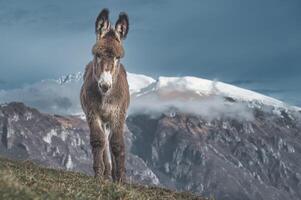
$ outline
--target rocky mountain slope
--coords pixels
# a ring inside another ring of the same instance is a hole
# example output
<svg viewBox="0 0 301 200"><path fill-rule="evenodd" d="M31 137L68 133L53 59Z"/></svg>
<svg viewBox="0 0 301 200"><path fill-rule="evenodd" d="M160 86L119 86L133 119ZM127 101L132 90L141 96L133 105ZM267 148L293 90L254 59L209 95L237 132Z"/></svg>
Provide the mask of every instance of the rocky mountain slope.
<svg viewBox="0 0 301 200"><path fill-rule="evenodd" d="M289 115L284 111L278 116L255 108L254 112L255 118L251 121L241 121L236 119L222 118L209 121L205 118L196 115L180 113L166 113L156 117L143 114L132 115L128 117L127 122L126 138L128 150L127 157L127 163L128 179L132 181L147 184L161 185L169 188L194 192L208 197L213 196L218 199L300 199L301 159L301 139L300 135L301 125L298 116ZM88 130L85 121L76 116L61 116L44 114L21 103L11 103L6 105L2 105L0 111L0 154L15 159L28 159L49 167L80 171L91 174L92 172Z"/></svg>
<svg viewBox="0 0 301 200"><path fill-rule="evenodd" d="M53 115L41 113L37 110L26 106L22 103L13 103L1 105L0 110L0 154L13 159L31 160L43 165L51 167L84 172L84 173L92 175L92 158L89 139L89 131L86 122L78 117ZM158 185L159 181L155 174L150 170L142 159L130 153L127 156L127 161L128 177L130 181L148 184ZM131 148L131 133L126 130L126 137L127 147Z"/></svg>
<svg viewBox="0 0 301 200"><path fill-rule="evenodd" d="M127 144L127 167L129 180L146 184L159 185L174 189L189 191L205 196L223 200L261 200L301 199L301 117L300 108L288 105L278 100L247 90L223 83L192 77L161 77L156 80L142 75L128 74L131 94L131 106L128 115L125 133ZM0 109L0 154L19 159L29 159L47 166L79 171L91 174L91 156L88 129L79 109L77 97L81 79L81 74L74 74L55 81L45 82L16 91L0 93L0 98L6 95L6 100L12 100L15 95L21 93L28 104L40 108L44 111L66 110L65 115L45 114L19 103L11 103L2 105ZM31 101L32 91L39 94L38 101ZM49 93L54 104L49 104ZM72 116L67 114L79 115Z"/></svg>
<svg viewBox="0 0 301 200"><path fill-rule="evenodd" d="M256 119L250 123L231 119L223 119L208 121L202 117L183 114L177 114L173 116L164 115L156 119L151 118L146 115L139 115L128 118L128 125L131 131L136 134L132 151L146 161L157 176L162 184L172 188L191 191L208 196L212 195L218 199L300 199L301 157L301 139L300 134L301 126L300 122L290 118L283 112L283 118L272 117L261 111L256 111Z"/></svg>

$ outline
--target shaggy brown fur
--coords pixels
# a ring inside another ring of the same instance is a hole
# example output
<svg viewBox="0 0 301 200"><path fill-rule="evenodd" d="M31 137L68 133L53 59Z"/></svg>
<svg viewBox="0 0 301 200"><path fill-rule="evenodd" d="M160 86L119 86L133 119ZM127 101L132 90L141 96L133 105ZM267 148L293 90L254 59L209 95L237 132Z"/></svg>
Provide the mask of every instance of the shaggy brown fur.
<svg viewBox="0 0 301 200"><path fill-rule="evenodd" d="M93 167L96 177L110 179L112 175L113 181L125 181L125 146L124 142L123 131L126 115L126 111L129 104L129 89L125 70L122 64L118 60L124 56L124 51L122 45L122 41L126 36L129 27L127 14L121 13L114 29L110 25L108 17L109 11L105 9L97 16L96 25L96 30L97 40L92 50L94 58L86 67L84 78L84 82L81 91L81 104L85 114L90 130L90 140L92 148L93 158Z"/></svg>

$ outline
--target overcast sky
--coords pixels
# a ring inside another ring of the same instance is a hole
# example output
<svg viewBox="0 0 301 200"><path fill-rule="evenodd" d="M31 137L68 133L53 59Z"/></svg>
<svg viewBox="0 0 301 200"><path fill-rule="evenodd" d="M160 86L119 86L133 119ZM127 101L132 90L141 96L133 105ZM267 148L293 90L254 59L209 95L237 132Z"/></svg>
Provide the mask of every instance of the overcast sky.
<svg viewBox="0 0 301 200"><path fill-rule="evenodd" d="M0 88L5 89L13 88L48 78L55 78L67 73L83 71L85 65L91 58L91 47L95 41L94 28L94 21L100 10L105 7L111 9L110 18L114 24L120 11L126 11L130 19L130 31L124 45L127 52L123 61L127 70L134 73L141 73L155 77L160 75L169 76L182 76L186 75L197 76L210 79L216 79L242 87L258 91L296 105L301 105L301 0L295 0L244 0L192 0L188 1L162 0L91 0L87 1L77 0L8 0L0 0Z"/></svg>

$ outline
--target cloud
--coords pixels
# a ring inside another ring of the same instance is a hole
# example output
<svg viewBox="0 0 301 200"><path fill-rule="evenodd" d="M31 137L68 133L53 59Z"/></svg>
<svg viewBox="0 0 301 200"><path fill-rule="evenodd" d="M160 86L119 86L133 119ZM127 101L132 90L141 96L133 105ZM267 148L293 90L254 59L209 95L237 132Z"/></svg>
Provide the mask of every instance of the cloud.
<svg viewBox="0 0 301 200"><path fill-rule="evenodd" d="M179 98L163 99L153 93L153 94L142 96L131 100L131 104L129 110L129 115L134 114L148 114L154 117L161 115L161 113L166 113L172 115L176 113L188 113L192 114L199 115L209 120L224 118L229 118L233 119L242 120L252 121L254 118L253 113L246 103L233 101L226 98L221 95L215 95L204 97L201 99L186 99L181 97Z"/></svg>
<svg viewBox="0 0 301 200"><path fill-rule="evenodd" d="M157 116L163 113L168 113L170 114L180 112L201 115L209 120L226 117L241 120L253 120L253 113L247 105L243 103L232 101L218 94L201 98L195 98L196 94L189 91L182 91L182 93L174 93L172 97L168 98L171 93L159 94L147 87L148 94L138 96L132 95L130 106L128 113L129 115L138 113L149 114L153 116ZM81 80L69 82L62 84L54 80L45 80L16 89L0 91L0 103L7 103L13 101L23 102L28 105L36 108L43 112L58 114L81 114L82 112L79 95L82 82ZM216 90L214 88L215 83L213 81L212 90ZM136 83L134 80L129 83Z"/></svg>
<svg viewBox="0 0 301 200"><path fill-rule="evenodd" d="M95 39L93 25L98 12L104 7L108 7L111 12L111 17L113 24L120 11L127 11L130 17L130 31L129 36L125 42L126 55L123 61L128 70L144 74L174 76L179 74L186 75L200 76L210 79L217 77L221 80L228 81L239 79L235 84L248 86L258 83L251 83L252 79L261 80L274 79L273 83L269 83L271 88L278 88L278 84L285 85L285 90L289 88L288 82L294 77L293 84L300 85L300 42L300 27L298 23L300 18L299 1L274 1L272 8L270 5L272 1L262 1L258 0L241 2L237 1L223 2L211 1L178 1L164 0L160 1L140 0L127 1L117 0L106 0L100 1L94 0L87 2L76 0L58 1L60 0L47 1L29 0L25 1L15 0L6 1L0 0L0 29L1 35L0 62L1 74L8 82L6 88L55 76L73 71L82 70L83 66L89 61L91 49ZM248 10L257 7L251 14ZM296 93L301 93L300 86ZM297 96L293 92L290 96ZM248 87L252 89L257 87Z"/></svg>
<svg viewBox="0 0 301 200"><path fill-rule="evenodd" d="M43 112L61 114L77 114L82 112L79 101L79 94L81 82L76 82L68 83L61 85L54 80L47 80L25 86L21 88L9 90L0 90L0 103L7 103L13 101L24 102L25 104L36 108Z"/></svg>

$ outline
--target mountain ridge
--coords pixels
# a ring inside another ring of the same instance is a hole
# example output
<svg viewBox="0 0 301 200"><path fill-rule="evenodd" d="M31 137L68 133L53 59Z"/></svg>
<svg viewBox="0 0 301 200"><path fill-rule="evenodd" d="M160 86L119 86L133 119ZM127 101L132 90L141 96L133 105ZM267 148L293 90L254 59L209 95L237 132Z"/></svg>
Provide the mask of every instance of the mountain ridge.
<svg viewBox="0 0 301 200"><path fill-rule="evenodd" d="M144 184L162 186L179 191L189 191L205 197L212 197L223 200L266 200L301 199L301 173L300 169L301 161L301 118L299 114L292 115L284 109L279 113L274 113L272 108L266 106L259 108L255 107L252 111L254 118L250 120L222 115L218 118L210 119L200 115L175 111L163 113L155 116L145 113L131 113L127 118L125 133L125 138L127 150L126 159L127 176L130 181ZM92 175L92 161L88 127L85 121L77 116L50 115L28 107L21 103L9 103L0 107L0 155L15 159L25 159L32 160L40 164L55 168L78 171Z"/></svg>
<svg viewBox="0 0 301 200"><path fill-rule="evenodd" d="M131 93L131 106L128 113L125 131L125 136L127 151L127 176L135 182L152 185L161 185L178 191L190 191L203 196L224 200L268 200L301 199L301 159L301 113L298 107L294 107L272 98L256 93L223 83L192 77L161 77L156 80L143 75L129 74ZM88 126L82 117L78 94L82 83L81 74L68 75L59 80L52 80L44 81L10 93L0 93L0 98L6 95L10 97L22 97L27 105L42 109L37 111L20 103L8 103L0 107L0 154L13 158L26 158L42 164L60 168L84 172L88 174L92 173Z"/></svg>
<svg viewBox="0 0 301 200"><path fill-rule="evenodd" d="M219 94L225 96L235 99L245 101L253 101L255 100L263 104L280 107L289 107L290 109L294 109L301 110L301 108L296 106L292 106L285 103L277 99L254 91L246 89L216 80L210 80L198 77L192 76L168 77L170 76L160 76L156 79L142 74L136 74L127 72L130 90L132 95L139 96L143 95L150 90L158 90L162 89L171 90L176 90L193 91L201 96L206 96ZM63 84L63 83L75 81L80 81L82 74L81 72L76 72L78 73L65 75L58 79L59 83ZM65 80L63 82L60 80Z"/></svg>
<svg viewBox="0 0 301 200"><path fill-rule="evenodd" d="M147 107L147 105L140 105L146 100L152 99L156 104L160 105L161 113L167 110L168 106L176 107L179 103L182 110L188 112L184 109L185 105L196 104L201 101L210 99L212 97L216 99L222 98L237 102L248 103L247 107L259 107L263 105L269 105L274 107L276 112L280 109L297 111L301 112L301 108L287 104L276 99L258 93L221 82L194 77L184 76L186 77L160 77L156 80L148 76L137 74L128 73L128 79L130 88L131 96L130 112L132 107L137 111L135 103L140 107ZM56 114L82 114L79 98L79 93L82 82L82 72L72 74L68 74L56 79L49 79L16 89L8 90L0 90L0 103L19 101L23 102L30 106L37 108L41 111ZM188 111L197 112L198 109L189 107ZM203 104L195 106L204 107Z"/></svg>

